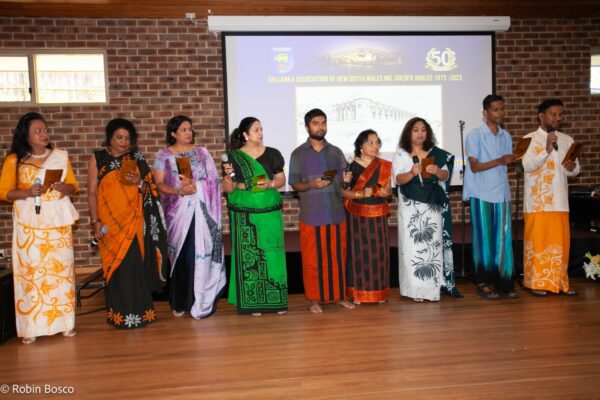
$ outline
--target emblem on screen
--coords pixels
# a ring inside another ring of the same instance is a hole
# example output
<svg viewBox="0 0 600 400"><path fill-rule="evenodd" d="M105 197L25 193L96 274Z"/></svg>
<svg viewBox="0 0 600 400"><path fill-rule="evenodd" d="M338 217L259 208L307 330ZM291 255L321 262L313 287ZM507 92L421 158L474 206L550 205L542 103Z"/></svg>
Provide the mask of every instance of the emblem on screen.
<svg viewBox="0 0 600 400"><path fill-rule="evenodd" d="M456 54L451 48L446 48L442 51L435 48L431 48L427 53L425 61L426 61L425 68L434 71L450 71L459 67L456 63Z"/></svg>
<svg viewBox="0 0 600 400"><path fill-rule="evenodd" d="M293 55L292 48L273 48L273 58L277 71L281 74L287 73L293 69L294 63L294 59Z"/></svg>
<svg viewBox="0 0 600 400"><path fill-rule="evenodd" d="M378 65L398 65L402 63L402 57L397 52L386 52L386 51L374 48L354 48L341 52L327 56L329 62L339 65L343 65L351 67L372 67Z"/></svg>

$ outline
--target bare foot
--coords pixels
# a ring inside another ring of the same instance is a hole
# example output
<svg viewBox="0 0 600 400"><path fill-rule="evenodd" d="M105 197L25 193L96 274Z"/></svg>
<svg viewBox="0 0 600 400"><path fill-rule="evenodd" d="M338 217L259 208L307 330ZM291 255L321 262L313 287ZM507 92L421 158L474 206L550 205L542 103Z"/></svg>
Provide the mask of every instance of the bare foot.
<svg viewBox="0 0 600 400"><path fill-rule="evenodd" d="M186 313L183 311L179 311L173 310L173 315L178 318L183 316Z"/></svg>
<svg viewBox="0 0 600 400"><path fill-rule="evenodd" d="M349 309L355 309L355 305L354 304L344 300L343 300L338 303L338 304L343 307Z"/></svg>
<svg viewBox="0 0 600 400"><path fill-rule="evenodd" d="M30 344L35 342L36 341L36 337L25 337L20 341L24 344Z"/></svg>
<svg viewBox="0 0 600 400"><path fill-rule="evenodd" d="M387 300L383 299L385 300L382 300L378 301L378 304L383 304L387 302Z"/></svg>
<svg viewBox="0 0 600 400"><path fill-rule="evenodd" d="M356 305L361 305L361 301L357 300L355 300L352 302Z"/></svg>
<svg viewBox="0 0 600 400"><path fill-rule="evenodd" d="M278 311L277 314L280 315L284 315L288 312L285 310L281 310L283 311Z"/></svg>
<svg viewBox="0 0 600 400"><path fill-rule="evenodd" d="M310 312L316 314L322 313L323 311L322 307L317 303L319 302L312 302L309 308Z"/></svg>
<svg viewBox="0 0 600 400"><path fill-rule="evenodd" d="M413 301L416 302L420 302L418 303L424 302L424 299L420 298L414 298Z"/></svg>
<svg viewBox="0 0 600 400"><path fill-rule="evenodd" d="M251 315L254 317L258 317L262 316L262 313L252 313Z"/></svg>
<svg viewBox="0 0 600 400"><path fill-rule="evenodd" d="M65 337L72 337L76 336L77 332L73 329L68 331L62 332L62 335Z"/></svg>

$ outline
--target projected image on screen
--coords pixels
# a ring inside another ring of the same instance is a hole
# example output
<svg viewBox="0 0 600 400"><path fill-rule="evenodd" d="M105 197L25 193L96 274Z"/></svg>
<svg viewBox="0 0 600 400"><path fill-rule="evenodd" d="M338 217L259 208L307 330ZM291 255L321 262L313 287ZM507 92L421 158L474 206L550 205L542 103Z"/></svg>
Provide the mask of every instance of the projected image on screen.
<svg viewBox="0 0 600 400"><path fill-rule="evenodd" d="M461 146L459 120L466 121L465 134L482 124L482 99L493 91L493 35L488 33L460 34L353 35L349 34L253 34L249 35L224 33L227 122L228 132L232 131L243 117L253 116L261 120L264 128L264 143L281 151L288 166L291 152L307 139L303 118L306 112L314 108L321 108L328 115L328 129L327 140L348 154L352 153L354 140L361 131L369 128L377 131L383 142L382 157L390 160L395 150L405 121L415 116L423 117L431 124L438 141L438 145L457 157L451 185L461 185Z"/></svg>
<svg viewBox="0 0 600 400"><path fill-rule="evenodd" d="M307 136L303 118L306 111L315 106L323 110L328 115L328 127L327 140L339 146L347 155L354 152L353 140L365 129L374 129L380 136L382 143L381 156L390 159L397 147L401 131L408 120L417 116L424 118L430 123L437 136L444 138L441 130L442 108L442 93L441 86L379 86L317 87L296 87L296 144L298 145L306 141Z"/></svg>

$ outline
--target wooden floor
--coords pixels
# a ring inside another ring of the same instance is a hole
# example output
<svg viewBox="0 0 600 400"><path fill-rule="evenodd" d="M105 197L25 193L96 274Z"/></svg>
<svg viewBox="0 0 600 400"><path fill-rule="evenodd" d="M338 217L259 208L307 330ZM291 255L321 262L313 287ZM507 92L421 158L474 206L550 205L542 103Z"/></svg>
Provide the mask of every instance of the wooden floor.
<svg viewBox="0 0 600 400"><path fill-rule="evenodd" d="M516 300L487 301L475 296L472 284L463 282L458 287L466 294L464 299L442 298L441 302L419 304L400 298L396 288L389 303L382 305L362 305L352 312L332 304L320 315L311 315L301 294L290 298L290 311L286 316L268 315L259 318L236 315L234 309L222 300L217 314L205 320L172 317L166 303L157 303L159 321L149 327L132 331L118 331L104 323L104 311L77 317L77 337L43 337L31 345L23 345L15 338L0 346L0 384L40 387L43 393L44 385L73 386L74 395L56 396L0 394L0 399L52 398L105 399L368 399L600 399L600 283L576 278L573 282L581 295L574 298L559 296L537 299L521 289ZM102 305L102 298L89 301L80 311L88 311Z"/></svg>

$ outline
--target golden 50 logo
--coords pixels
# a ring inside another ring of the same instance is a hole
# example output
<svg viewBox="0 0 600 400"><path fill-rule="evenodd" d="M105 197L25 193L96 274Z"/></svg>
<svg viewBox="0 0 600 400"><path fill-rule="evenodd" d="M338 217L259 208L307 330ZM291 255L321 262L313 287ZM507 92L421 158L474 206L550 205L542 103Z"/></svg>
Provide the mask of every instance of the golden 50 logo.
<svg viewBox="0 0 600 400"><path fill-rule="evenodd" d="M459 66L456 63L456 54L451 48L446 48L442 51L432 48L427 53L425 61L426 61L425 68L426 68L432 71L450 71L455 69Z"/></svg>

